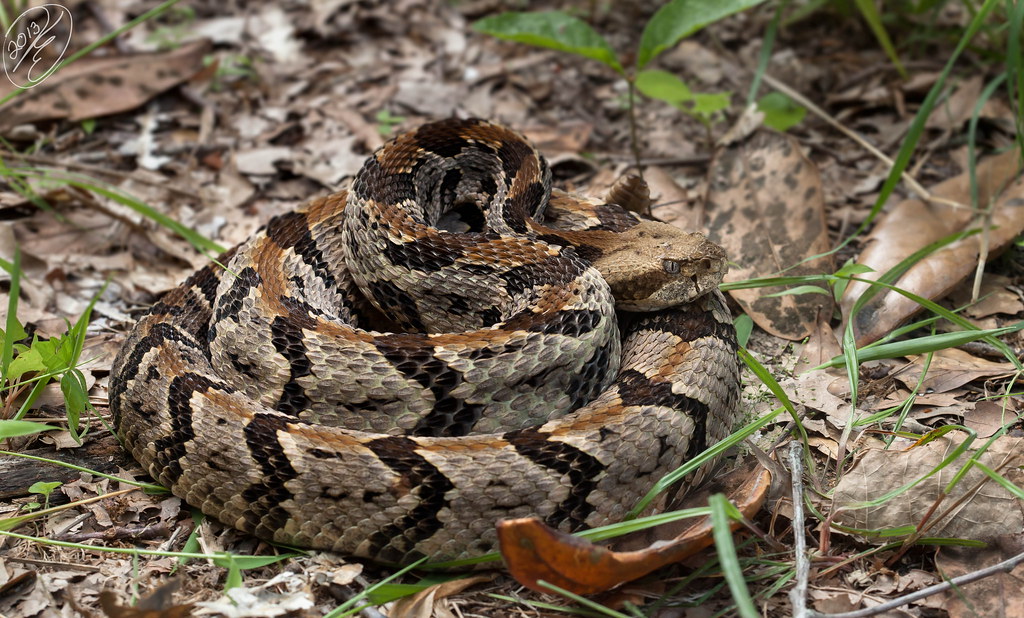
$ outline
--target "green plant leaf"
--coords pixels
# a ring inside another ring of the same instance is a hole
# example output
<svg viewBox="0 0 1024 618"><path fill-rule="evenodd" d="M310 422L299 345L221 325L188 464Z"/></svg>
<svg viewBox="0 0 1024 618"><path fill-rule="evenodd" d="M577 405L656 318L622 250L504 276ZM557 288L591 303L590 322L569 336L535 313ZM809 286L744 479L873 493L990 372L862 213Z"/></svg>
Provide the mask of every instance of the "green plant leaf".
<svg viewBox="0 0 1024 618"><path fill-rule="evenodd" d="M689 87L678 77L674 74L663 70L645 70L637 73L635 80L635 84L638 90L647 97L663 101L675 105L692 100L694 95Z"/></svg>
<svg viewBox="0 0 1024 618"><path fill-rule="evenodd" d="M29 435L59 428L49 425L29 421L13 420L0 420L0 439Z"/></svg>
<svg viewBox="0 0 1024 618"><path fill-rule="evenodd" d="M586 23L568 14L558 11L546 12L508 12L493 16L483 18L472 24L475 30L498 38L571 53L601 62L623 75L624 71L614 51L605 39Z"/></svg>
<svg viewBox="0 0 1024 618"><path fill-rule="evenodd" d="M673 0L657 11L647 24L641 37L636 62L637 69L641 69L662 51L675 45L679 40L696 32L702 28L727 16L758 4L764 0Z"/></svg>
<svg viewBox="0 0 1024 618"><path fill-rule="evenodd" d="M40 494L47 496L52 493L52 491L61 485L61 482L35 482L29 488L29 492Z"/></svg>
<svg viewBox="0 0 1024 618"><path fill-rule="evenodd" d="M689 110L690 113L710 120L715 114L728 108L730 104L731 92L722 92L718 93L694 93L692 105Z"/></svg>
<svg viewBox="0 0 1024 618"><path fill-rule="evenodd" d="M22 377L25 373L32 372L45 372L47 368L36 348L32 347L22 352L11 361L5 376L7 380L12 382L17 380Z"/></svg>
<svg viewBox="0 0 1024 618"><path fill-rule="evenodd" d="M88 396L84 376L80 370L73 369L63 374L61 378L60 385L65 401L65 406L69 423L69 429L73 438L80 443L78 431L81 414L85 411L88 401Z"/></svg>
<svg viewBox="0 0 1024 618"><path fill-rule="evenodd" d="M57 373L66 370L68 366L61 354L61 348L63 336L55 336L48 339L40 340L34 340L32 344L32 349L36 351L48 371L52 373Z"/></svg>
<svg viewBox="0 0 1024 618"><path fill-rule="evenodd" d="M783 132L800 123L806 115L807 110L794 102L782 93L772 92L761 98L757 104L759 110L764 113L764 124L769 127L778 131Z"/></svg>

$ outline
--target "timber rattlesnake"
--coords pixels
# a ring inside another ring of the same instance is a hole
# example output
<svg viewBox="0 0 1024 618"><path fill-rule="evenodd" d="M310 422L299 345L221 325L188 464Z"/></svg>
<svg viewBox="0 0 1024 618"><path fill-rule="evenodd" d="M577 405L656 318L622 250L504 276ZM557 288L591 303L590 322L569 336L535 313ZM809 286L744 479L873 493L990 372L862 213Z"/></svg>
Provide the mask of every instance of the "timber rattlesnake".
<svg viewBox="0 0 1024 618"><path fill-rule="evenodd" d="M739 380L732 323L717 286L725 269L725 253L702 236L636 217L618 208L552 191L547 163L519 134L481 120L452 120L430 123L389 142L368 159L349 191L314 200L298 211L275 217L251 238L201 270L163 297L133 329L112 368L110 401L118 432L143 469L189 503L243 531L284 544L330 550L400 564L427 555L442 561L475 556L495 549L495 520L532 514L565 531L617 522L658 479L727 434L737 412Z"/></svg>

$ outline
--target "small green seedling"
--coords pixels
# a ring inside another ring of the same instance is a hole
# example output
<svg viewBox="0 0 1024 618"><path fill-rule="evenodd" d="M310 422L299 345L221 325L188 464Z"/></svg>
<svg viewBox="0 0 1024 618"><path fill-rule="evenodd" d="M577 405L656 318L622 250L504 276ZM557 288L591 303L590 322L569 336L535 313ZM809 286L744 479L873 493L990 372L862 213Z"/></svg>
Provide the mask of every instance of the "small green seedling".
<svg viewBox="0 0 1024 618"><path fill-rule="evenodd" d="M757 102L758 110L764 113L764 124L769 127L778 131L783 132L800 123L806 115L807 110L782 93L774 92L767 94Z"/></svg>
<svg viewBox="0 0 1024 618"><path fill-rule="evenodd" d="M406 120L406 116L394 115L387 109L381 109L376 113L377 130L380 135L385 137L391 134L396 126Z"/></svg>
<svg viewBox="0 0 1024 618"><path fill-rule="evenodd" d="M29 492L33 494L40 494L43 498L43 502L42 506L39 502L32 502L25 505L25 510L33 510L37 509L41 506L45 508L49 508L49 499L50 495L56 488L60 487L62 483L58 482L37 482L29 487Z"/></svg>
<svg viewBox="0 0 1024 618"><path fill-rule="evenodd" d="M189 5L170 8L162 21L162 25L157 26L146 38L147 42L155 44L161 50L175 49L183 43L191 33L195 25L196 19L196 10Z"/></svg>

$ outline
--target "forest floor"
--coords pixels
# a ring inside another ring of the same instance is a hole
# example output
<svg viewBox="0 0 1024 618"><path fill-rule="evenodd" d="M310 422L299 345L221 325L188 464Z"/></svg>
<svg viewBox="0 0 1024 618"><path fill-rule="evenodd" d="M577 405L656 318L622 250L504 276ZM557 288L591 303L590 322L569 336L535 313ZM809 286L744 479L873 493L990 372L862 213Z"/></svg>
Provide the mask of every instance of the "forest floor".
<svg viewBox="0 0 1024 618"><path fill-rule="evenodd" d="M652 196L654 218L707 233L731 254L731 308L754 323L746 348L787 395L804 433L805 529L811 560L795 560L790 466L770 462L774 486L754 520L758 533L738 532L736 555L761 616L799 615L803 603L823 614L865 609L1012 558L1024 552L1019 452L1024 303L1024 192L1013 145L1018 126L1005 86L989 94L985 87L1005 70L1005 28L985 27L945 77L943 71L973 14L957 3L887 21L906 75L890 60L859 14L843 15L830 5L780 26L756 98L786 88L819 108L780 134L760 127L744 109L776 7L771 2L723 19L659 55L650 66L680 76L695 93L727 93L727 107L707 118L658 100L637 96L632 137L627 82L604 64L562 52L499 40L472 30L473 21L509 10L564 10L590 22L628 62L659 2L530 2L418 0L257 3L181 2L0 106L0 259L20 262L17 318L28 334L21 342L60 336L92 305L77 369L94 410L81 416L82 444L68 428L61 384L51 383L22 420L46 422L64 429L5 440L0 461L0 519L71 505L0 530L0 616L323 616L394 571L317 551L273 562L186 560L159 551L271 556L284 551L192 513L176 496L149 493L96 473L146 480L110 432L107 392L110 365L131 325L157 298L275 215L346 186L371 151L407 128L454 115L492 119L522 132L550 159L557 187L600 196L640 162ZM846 280L811 280L820 293L770 297L782 287L742 288L734 282L775 275L832 275L852 259L880 273L911 260L899 286L957 312L900 334L911 346L861 354L854 381L843 366L810 370L841 355L846 323L861 349L919 315L895 293L854 308L854 285L836 302ZM594 599L610 612L664 617L730 615L738 611L712 548ZM551 616L576 601L530 591L501 571L431 588L416 600L364 610L395 616ZM1024 567L1012 565L979 581L915 599L890 616L1024 615ZM71 2L70 54L159 4L132 0ZM784 411L763 426L730 462L780 447L794 432L794 417ZM782 405L761 375L744 373L743 421L762 418ZM916 139L906 174L878 218L875 208L908 134ZM6 375L0 419L14 418L27 388ZM938 468L957 447L986 444L984 456L972 450L912 490L901 486ZM158 213L212 241L205 254L151 214ZM872 538L848 529L883 530L918 525L917 537ZM944 333L1005 328L997 338L934 339ZM981 223L992 227L939 247L928 245ZM0 304L6 320L13 283L0 272ZM24 459L13 452L73 462L85 471ZM843 509L891 490L896 495L865 510ZM980 465L939 495L968 458ZM789 588L806 576L809 584L794 607ZM938 103L924 116L917 113L938 83ZM127 547L157 550L156 556L122 553ZM436 582L407 573L402 584ZM885 155L870 152L851 131ZM972 159L989 162L971 174Z"/></svg>

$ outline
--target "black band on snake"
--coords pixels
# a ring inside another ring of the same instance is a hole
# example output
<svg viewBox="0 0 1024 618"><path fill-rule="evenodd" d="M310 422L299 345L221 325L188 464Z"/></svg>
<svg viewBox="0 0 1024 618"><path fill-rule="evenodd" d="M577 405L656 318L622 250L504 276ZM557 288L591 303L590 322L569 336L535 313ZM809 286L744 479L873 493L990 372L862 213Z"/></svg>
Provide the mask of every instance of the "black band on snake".
<svg viewBox="0 0 1024 618"><path fill-rule="evenodd" d="M485 121L452 119L425 125L386 144L368 159L349 191L314 200L299 210L275 217L254 236L206 267L163 297L133 329L112 368L110 402L118 432L146 471L190 504L236 529L288 545L328 550L390 563L468 558L496 549L495 521L534 514L559 530L572 531L620 521L657 480L726 435L737 416L739 382L733 325L717 286L726 268L724 252L701 236L638 217L601 201L551 191L548 164L521 135Z"/></svg>

